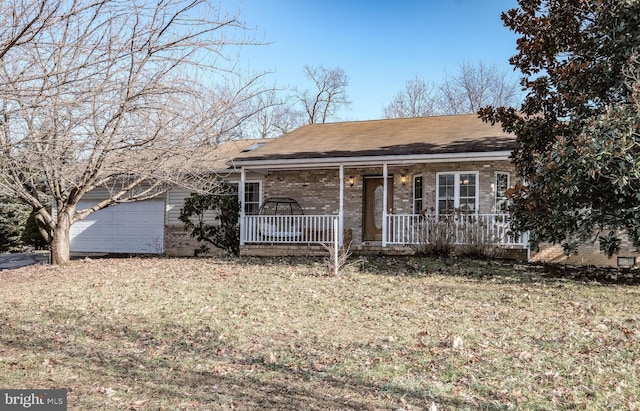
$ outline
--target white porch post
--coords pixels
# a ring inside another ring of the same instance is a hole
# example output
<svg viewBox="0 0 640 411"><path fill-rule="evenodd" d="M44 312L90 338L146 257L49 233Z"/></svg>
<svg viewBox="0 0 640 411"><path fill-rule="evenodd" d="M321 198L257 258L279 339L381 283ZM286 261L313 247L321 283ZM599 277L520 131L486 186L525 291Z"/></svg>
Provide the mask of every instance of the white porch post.
<svg viewBox="0 0 640 411"><path fill-rule="evenodd" d="M388 164L383 162L383 194L382 217L382 247L387 247L387 232L388 228L387 227L388 203L387 199L388 187L387 174L388 176Z"/></svg>
<svg viewBox="0 0 640 411"><path fill-rule="evenodd" d="M245 245L245 229L246 231L245 222L245 191L246 173L245 166L241 166L240 181L238 188L238 194L240 205L240 245Z"/></svg>
<svg viewBox="0 0 640 411"><path fill-rule="evenodd" d="M340 185L339 198L339 212L338 237L339 245L343 246L344 237L343 239L344 230L344 184L345 186L344 178L344 165L341 164L339 167L339 178L340 182L339 187Z"/></svg>

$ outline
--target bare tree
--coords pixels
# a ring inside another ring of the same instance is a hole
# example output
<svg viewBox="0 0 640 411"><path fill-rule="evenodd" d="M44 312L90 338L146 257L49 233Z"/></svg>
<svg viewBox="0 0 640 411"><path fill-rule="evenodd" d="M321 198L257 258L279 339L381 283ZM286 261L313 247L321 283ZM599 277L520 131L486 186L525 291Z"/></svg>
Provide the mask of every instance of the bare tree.
<svg viewBox="0 0 640 411"><path fill-rule="evenodd" d="M233 16L223 16L205 0L170 0L159 2L148 0L25 0L2 3L2 28L0 34L0 193L21 199L34 209L40 231L50 245L53 264L63 264L69 262L69 232L71 225L98 210L115 204L153 198L175 184L196 188L204 181L197 172L204 167L201 162L211 149L210 127L217 124L219 133L232 131L243 118L233 110L253 92L244 87L230 99L221 99L221 94L202 86L233 75L233 62L225 58L226 46L246 44L243 28ZM105 199L89 209L75 209L84 194L99 188L107 194ZM44 183L54 201L55 213L49 213L36 189Z"/></svg>
<svg viewBox="0 0 640 411"><path fill-rule="evenodd" d="M30 42L43 30L55 22L58 18L57 11L60 6L60 1L35 0L37 1L25 1L17 8L14 2L4 1L0 2L0 39L2 39L0 45L0 62L4 57L11 49L22 46Z"/></svg>
<svg viewBox="0 0 640 411"><path fill-rule="evenodd" d="M269 138L276 137L289 132L298 127L304 124L305 113L296 109L290 98L280 96L279 92L275 87L268 92L261 95L259 99L255 100L259 111L251 123L249 131L253 137L257 135L261 138Z"/></svg>
<svg viewBox="0 0 640 411"><path fill-rule="evenodd" d="M406 81L404 89L398 92L392 101L384 108L383 113L385 118L396 118L419 117L432 115L436 113L436 104L437 98L435 86L427 82L422 78L416 75L414 79Z"/></svg>
<svg viewBox="0 0 640 411"><path fill-rule="evenodd" d="M440 98L439 111L448 114L457 114L476 113L482 106L513 106L517 93L517 80L513 80L506 71L502 70L496 65L489 65L482 62L475 64L464 62L460 66L460 73L450 76L446 75L439 89Z"/></svg>
<svg viewBox="0 0 640 411"><path fill-rule="evenodd" d="M271 126L272 124L272 130L278 135L286 134L303 125L305 117L305 113L296 109L295 106L287 103L279 104L273 108Z"/></svg>
<svg viewBox="0 0 640 411"><path fill-rule="evenodd" d="M261 82L265 74L255 74L246 78L240 77L234 77L229 81L213 86L211 90L208 90L206 99L198 101L202 118L210 121L207 126L209 142L213 146L225 141L248 138L255 138L255 134L247 124L259 122L264 112L270 108L270 101L268 96L273 94L277 90L264 87Z"/></svg>
<svg viewBox="0 0 640 411"><path fill-rule="evenodd" d="M342 108L349 108L350 102L346 94L346 88L348 84L348 78L342 69L338 67L332 69L328 69L322 66L313 68L305 64L304 68L307 78L313 82L315 88L311 90L306 90L302 92L296 90L296 99L303 105L306 115L307 124L324 123L331 118L335 118L338 111Z"/></svg>

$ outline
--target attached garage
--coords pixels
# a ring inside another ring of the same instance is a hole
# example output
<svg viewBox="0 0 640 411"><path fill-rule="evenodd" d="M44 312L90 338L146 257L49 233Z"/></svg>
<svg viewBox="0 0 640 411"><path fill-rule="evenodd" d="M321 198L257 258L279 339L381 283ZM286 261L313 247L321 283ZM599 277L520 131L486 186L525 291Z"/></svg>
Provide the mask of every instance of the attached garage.
<svg viewBox="0 0 640 411"><path fill-rule="evenodd" d="M70 229L70 252L75 253L89 252L104 253L162 253L164 249L164 221L165 201L163 197L155 199L115 205L90 214L85 220L75 223ZM98 201L94 200L81 200L77 206L78 210L93 206Z"/></svg>

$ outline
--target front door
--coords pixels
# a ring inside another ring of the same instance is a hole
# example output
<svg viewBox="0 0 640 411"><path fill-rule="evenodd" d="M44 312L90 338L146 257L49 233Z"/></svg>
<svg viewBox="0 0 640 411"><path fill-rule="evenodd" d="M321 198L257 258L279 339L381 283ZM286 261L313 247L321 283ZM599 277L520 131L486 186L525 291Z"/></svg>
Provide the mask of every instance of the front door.
<svg viewBox="0 0 640 411"><path fill-rule="evenodd" d="M363 215L364 221L363 228L363 232L364 241L382 241L382 225L383 195L384 189L382 177L365 177L364 182L364 210ZM387 187L387 208L390 213L393 208L393 178L388 176Z"/></svg>

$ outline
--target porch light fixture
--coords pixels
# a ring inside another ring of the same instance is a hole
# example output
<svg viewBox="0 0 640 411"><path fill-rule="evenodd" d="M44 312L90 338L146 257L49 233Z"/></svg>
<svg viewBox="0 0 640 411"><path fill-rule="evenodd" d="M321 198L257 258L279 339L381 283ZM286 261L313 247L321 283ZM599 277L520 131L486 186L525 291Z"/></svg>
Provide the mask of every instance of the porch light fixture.
<svg viewBox="0 0 640 411"><path fill-rule="evenodd" d="M354 186L355 181L353 176L350 176L348 180L349 185L352 187Z"/></svg>
<svg viewBox="0 0 640 411"><path fill-rule="evenodd" d="M404 187L407 183L407 176L404 174L402 174L401 179L401 183Z"/></svg>

